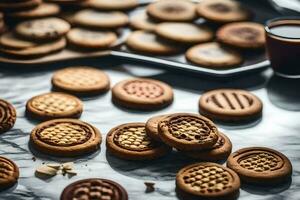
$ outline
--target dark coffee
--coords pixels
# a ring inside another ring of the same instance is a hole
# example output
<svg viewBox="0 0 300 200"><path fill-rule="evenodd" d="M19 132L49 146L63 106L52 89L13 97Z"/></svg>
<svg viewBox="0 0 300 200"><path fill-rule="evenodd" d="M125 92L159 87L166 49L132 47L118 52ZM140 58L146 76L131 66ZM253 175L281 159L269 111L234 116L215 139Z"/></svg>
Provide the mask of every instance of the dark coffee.
<svg viewBox="0 0 300 200"><path fill-rule="evenodd" d="M266 27L266 36L267 48L271 65L275 72L282 75L291 76L300 76L300 18L298 19L277 19L269 22Z"/></svg>

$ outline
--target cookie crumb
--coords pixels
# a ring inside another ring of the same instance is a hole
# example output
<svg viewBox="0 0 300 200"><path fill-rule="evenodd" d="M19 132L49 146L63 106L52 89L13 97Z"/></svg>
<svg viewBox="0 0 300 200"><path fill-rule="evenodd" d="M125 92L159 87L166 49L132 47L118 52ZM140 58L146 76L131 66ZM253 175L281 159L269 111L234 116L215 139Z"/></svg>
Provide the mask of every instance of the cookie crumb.
<svg viewBox="0 0 300 200"><path fill-rule="evenodd" d="M146 191L146 193L150 193L155 191L155 186L154 188L155 183L151 182L144 182L144 183L146 187L145 193Z"/></svg>
<svg viewBox="0 0 300 200"><path fill-rule="evenodd" d="M35 156L34 158L33 156L32 159L35 163L36 159Z"/></svg>

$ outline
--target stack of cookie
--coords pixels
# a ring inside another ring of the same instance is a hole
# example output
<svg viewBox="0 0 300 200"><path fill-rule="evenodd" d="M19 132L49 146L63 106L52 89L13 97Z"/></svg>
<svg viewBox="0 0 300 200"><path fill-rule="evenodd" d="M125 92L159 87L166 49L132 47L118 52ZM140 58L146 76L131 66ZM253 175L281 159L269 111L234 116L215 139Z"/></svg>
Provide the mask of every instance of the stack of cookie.
<svg viewBox="0 0 300 200"><path fill-rule="evenodd" d="M263 49L265 42L263 25L252 22L243 22L251 19L252 13L237 2L232 0L204 0L197 4L186 1L174 0L164 0L155 2L148 5L146 11L139 12L131 18L130 24L133 29L138 29L129 36L127 42L127 46L132 50L142 53L161 55L165 55L174 54L186 51L186 59L195 64L207 67L218 68L234 67L243 63L243 52L247 50ZM217 28L216 34L213 32Z"/></svg>

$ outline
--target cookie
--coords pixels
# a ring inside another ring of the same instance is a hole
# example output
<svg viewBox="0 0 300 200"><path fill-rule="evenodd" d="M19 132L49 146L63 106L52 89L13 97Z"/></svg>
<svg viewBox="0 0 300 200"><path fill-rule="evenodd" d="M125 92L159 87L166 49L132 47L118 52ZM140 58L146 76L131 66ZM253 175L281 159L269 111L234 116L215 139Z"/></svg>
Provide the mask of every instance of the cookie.
<svg viewBox="0 0 300 200"><path fill-rule="evenodd" d="M58 4L62 6L69 6L76 5L87 4L85 3L91 1L89 0L46 0L49 2Z"/></svg>
<svg viewBox="0 0 300 200"><path fill-rule="evenodd" d="M30 47L21 49L9 49L4 47L0 47L0 52L10 56L26 58L38 57L50 54L61 50L65 48L66 44L66 39L64 38L62 38L57 40L45 43L41 43L41 44L36 43L35 46ZM14 41L17 42L11 45L14 45L18 43L18 46L20 46L20 40L18 41ZM34 43L28 43L26 45L31 45ZM26 44L22 42L22 45Z"/></svg>
<svg viewBox="0 0 300 200"><path fill-rule="evenodd" d="M0 11L7 12L12 12L28 10L36 7L42 3L42 0L28 0L24 1L11 1L10 3L6 2L0 2Z"/></svg>
<svg viewBox="0 0 300 200"><path fill-rule="evenodd" d="M129 123L121 125L114 128L107 134L106 141L107 150L113 155L122 159L131 160L149 160L158 158L163 156L170 152L171 148L161 143L155 141L150 138L146 133L145 127L145 123Z"/></svg>
<svg viewBox="0 0 300 200"><path fill-rule="evenodd" d="M78 67L69 67L55 72L52 78L52 83L54 91L60 91L80 96L87 96L101 94L109 90L110 88L110 81L108 75L102 71L91 67L80 66Z"/></svg>
<svg viewBox="0 0 300 200"><path fill-rule="evenodd" d="M70 44L80 48L80 47L86 49L102 49L111 47L117 40L117 34L111 31L101 31L91 30L79 28L72 28L67 34L67 38Z"/></svg>
<svg viewBox="0 0 300 200"><path fill-rule="evenodd" d="M7 158L0 156L0 191L2 191L11 187L16 183L17 183L19 176L19 169L17 165L14 162Z"/></svg>
<svg viewBox="0 0 300 200"><path fill-rule="evenodd" d="M158 130L159 136L164 143L179 150L185 151L204 150L202 149L212 148L216 143L218 139L218 130L214 123L208 119L200 115L187 113L177 113L168 116L158 123Z"/></svg>
<svg viewBox="0 0 300 200"><path fill-rule="evenodd" d="M120 82L115 85L112 89L112 101L116 104L122 107L133 109L144 110L155 110L163 108L169 105L173 102L173 91L171 87L165 83L156 80L150 79L134 78L136 79L128 79Z"/></svg>
<svg viewBox="0 0 300 200"><path fill-rule="evenodd" d="M130 18L130 25L133 29L140 30L150 31L154 31L158 23L152 19L143 11L135 14Z"/></svg>
<svg viewBox="0 0 300 200"><path fill-rule="evenodd" d="M53 16L57 15L60 11L60 7L58 5L50 3L44 3L32 9L24 11L8 13L7 15L10 17L15 18L22 20L27 19L40 18Z"/></svg>
<svg viewBox="0 0 300 200"><path fill-rule="evenodd" d="M231 23L223 26L218 30L216 36L219 41L227 45L240 48L251 49L260 48L264 48L265 44L265 33L264 26L260 24L253 22L234 22L236 23Z"/></svg>
<svg viewBox="0 0 300 200"><path fill-rule="evenodd" d="M38 45L37 43L27 40L22 39L12 32L7 32L0 36L0 43L1 47L3 47L11 49L21 49L30 48L35 46Z"/></svg>
<svg viewBox="0 0 300 200"><path fill-rule="evenodd" d="M83 110L83 103L79 99L74 96L62 93L54 92L49 92L51 93L47 93L40 95L34 97L29 100L26 105L26 111L28 115L28 116L41 120L46 120L60 118L78 118L80 117Z"/></svg>
<svg viewBox="0 0 300 200"><path fill-rule="evenodd" d="M16 111L12 104L2 99L0 99L0 134L1 134L11 129L14 125L16 121Z"/></svg>
<svg viewBox="0 0 300 200"><path fill-rule="evenodd" d="M216 199L220 200L227 199L227 200L232 199L238 195L240 187L240 180L237 174L232 170L219 164L207 162L203 162L186 166L177 173L176 180L176 187L181 194L187 198L183 199Z"/></svg>
<svg viewBox="0 0 300 200"><path fill-rule="evenodd" d="M48 18L29 20L21 23L17 25L15 29L17 33L18 34L23 37L26 38L36 41L37 40L51 40L59 38L67 33L70 29L70 24L64 20L59 18L51 17L52 18Z"/></svg>
<svg viewBox="0 0 300 200"><path fill-rule="evenodd" d="M168 42L157 37L154 33L145 31L133 31L129 36L126 41L126 45L131 49L138 52L149 54L162 55L166 55L175 54L179 52L179 49L175 45Z"/></svg>
<svg viewBox="0 0 300 200"><path fill-rule="evenodd" d="M214 33L208 28L204 26L201 26L190 23L176 22L167 22L163 23L160 23L156 28L156 33L160 36L164 38L172 41L175 42L184 43L182 44L200 43L207 42L213 39L214 35Z"/></svg>
<svg viewBox="0 0 300 200"><path fill-rule="evenodd" d="M46 154L62 157L72 157L82 155L93 152L99 149L102 139L101 134L98 129L87 123L79 120L73 119L58 119L54 120L50 120L40 124L33 129L30 135L30 141L34 148L39 151Z"/></svg>
<svg viewBox="0 0 300 200"><path fill-rule="evenodd" d="M151 117L146 123L145 128L147 135L153 139L154 140L161 142L161 140L158 133L158 123L165 117L169 115L159 115L157 116Z"/></svg>
<svg viewBox="0 0 300 200"><path fill-rule="evenodd" d="M287 157L281 153L275 150L269 148L263 147L250 147L241 149L235 152L230 155L227 162L227 166L233 170L239 175L240 179L244 182L266 185L267 184L277 184L287 180L291 177L292 173L292 167L291 163Z"/></svg>
<svg viewBox="0 0 300 200"><path fill-rule="evenodd" d="M184 152L187 156L192 158L204 161L208 161L215 162L219 161L226 160L230 154L232 150L232 144L229 138L224 134L220 132L219 131L218 136L219 136L217 141L214 146L210 149L203 150L197 151L192 151Z"/></svg>
<svg viewBox="0 0 300 200"><path fill-rule="evenodd" d="M150 4L147 8L147 14L155 19L162 21L175 21L179 22L188 21L193 21L196 17L196 11L195 4L188 1L176 0L166 0L162 1L158 1Z"/></svg>
<svg viewBox="0 0 300 200"><path fill-rule="evenodd" d="M259 98L253 94L249 92L244 90L234 89L219 89L213 90L205 93L200 97L199 104L199 110L201 114L215 120L226 121L247 121L259 118L262 114L263 105Z"/></svg>
<svg viewBox="0 0 300 200"><path fill-rule="evenodd" d="M118 28L124 26L128 24L129 20L127 15L121 12L115 11L109 12L105 12L97 11L89 9L85 9L75 14L73 19L74 23L80 26L83 26L93 28L107 28L111 29Z"/></svg>
<svg viewBox="0 0 300 200"><path fill-rule="evenodd" d="M209 43L205 43L194 46L189 49L186 53L186 58L191 62L195 64L210 68L225 68L234 67L240 65L243 61L243 59L241 55L236 51L230 48L222 46L221 44L215 42L211 42Z"/></svg>
<svg viewBox="0 0 300 200"><path fill-rule="evenodd" d="M80 199L89 200L95 199L104 200L128 200L128 195L126 191L122 186L115 182L110 180L97 178L93 178L89 179L85 179L77 181L67 186L63 191L60 197L60 200Z"/></svg>
<svg viewBox="0 0 300 200"><path fill-rule="evenodd" d="M197 8L197 12L199 16L205 18L206 20L218 23L225 23L241 21L245 21L251 18L251 14L247 9L243 8L239 2L231 0L203 0L198 4Z"/></svg>
<svg viewBox="0 0 300 200"><path fill-rule="evenodd" d="M126 10L134 8L137 6L138 6L138 0L89 0L87 4L90 7L95 9L106 10Z"/></svg>

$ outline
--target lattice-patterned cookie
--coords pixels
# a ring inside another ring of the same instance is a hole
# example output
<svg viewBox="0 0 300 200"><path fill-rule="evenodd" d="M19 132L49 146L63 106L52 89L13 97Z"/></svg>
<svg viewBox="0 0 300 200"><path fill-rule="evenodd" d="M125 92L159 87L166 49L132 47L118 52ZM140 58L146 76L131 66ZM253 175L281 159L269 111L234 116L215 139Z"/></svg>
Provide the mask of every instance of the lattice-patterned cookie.
<svg viewBox="0 0 300 200"><path fill-rule="evenodd" d="M190 165L182 169L177 173L176 180L176 185L179 193L185 196L188 200L187 196L191 196L206 199L232 199L238 194L240 186L240 180L238 176L235 172L230 169L223 166L215 163L204 162Z"/></svg>
<svg viewBox="0 0 300 200"><path fill-rule="evenodd" d="M218 140L214 146L210 149L203 150L197 151L189 151L185 152L186 155L192 158L197 159L204 161L215 161L226 160L230 154L232 150L232 144L229 138L224 134L220 132L218 134Z"/></svg>
<svg viewBox="0 0 300 200"><path fill-rule="evenodd" d="M32 98L27 102L26 109L28 116L36 118L42 120L54 119L59 118L79 118L83 110L83 105L81 101L82 100L80 100L74 96L62 93L54 92L50 92L52 93L48 93L36 96Z"/></svg>
<svg viewBox="0 0 300 200"><path fill-rule="evenodd" d="M108 133L106 141L107 149L114 155L123 159L134 160L147 160L157 158L162 156L169 152L172 149L162 144L157 142L153 140L146 134L145 125L144 123L129 123L118 126L114 128Z"/></svg>
<svg viewBox="0 0 300 200"><path fill-rule="evenodd" d="M31 133L30 139L35 148L40 151L44 153L59 156L73 156L80 155L95 151L100 148L101 140L101 134L96 128L89 124L79 120L71 119L58 119L45 122L38 125Z"/></svg>
<svg viewBox="0 0 300 200"><path fill-rule="evenodd" d="M109 90L110 85L110 81L108 76L102 71L95 68L89 67L80 66L78 67L71 67L64 69L55 72L52 78L52 83L55 90L62 91L73 94L78 95L93 95L100 94Z"/></svg>
<svg viewBox="0 0 300 200"><path fill-rule="evenodd" d="M262 110L263 106L262 103L258 97L248 91L236 89L217 89L219 90L214 90L204 93L200 98L199 103L199 107L200 113L210 118L218 120L227 121L246 121L255 119L259 118L262 114Z"/></svg>
<svg viewBox="0 0 300 200"><path fill-rule="evenodd" d="M60 198L62 200L128 200L128 195L126 191L122 186L115 182L110 180L97 178L92 178L94 179L86 179L78 181L75 182L67 186L63 191Z"/></svg>
<svg viewBox="0 0 300 200"><path fill-rule="evenodd" d="M147 135L153 139L157 141L161 142L161 140L158 133L158 123L165 117L169 115L159 115L157 116L151 117L146 123L145 128Z"/></svg>
<svg viewBox="0 0 300 200"><path fill-rule="evenodd" d="M14 126L16 119L16 111L14 107L8 102L2 99L0 99L0 134L5 132L12 128Z"/></svg>
<svg viewBox="0 0 300 200"><path fill-rule="evenodd" d="M262 184L275 184L284 181L291 177L292 171L292 167L291 163L287 157L281 153L275 150L269 148L261 147L252 147L248 148L244 148L237 151L230 155L227 162L227 166L236 172L240 177L242 181L253 183Z"/></svg>
<svg viewBox="0 0 300 200"><path fill-rule="evenodd" d="M4 157L0 156L0 191L4 190L12 186L18 181L19 175L19 170L16 164L12 161Z"/></svg>
<svg viewBox="0 0 300 200"><path fill-rule="evenodd" d="M200 150L211 148L214 146L218 139L218 132L217 128L212 121L200 115L187 113L177 113L168 116L158 123L158 127L159 137L167 144L179 150L189 151Z"/></svg>
<svg viewBox="0 0 300 200"><path fill-rule="evenodd" d="M145 110L151 110L160 109L167 106L173 102L173 93L172 88L168 85L162 82L156 80L148 79L128 79L123 81L122 81L115 85L112 90L112 98L113 102L119 105L127 108Z"/></svg>

